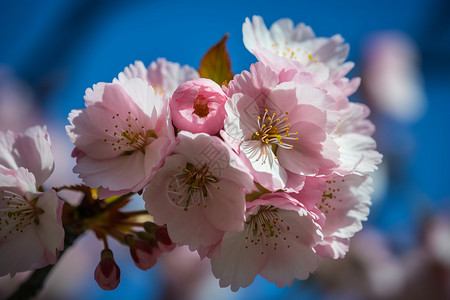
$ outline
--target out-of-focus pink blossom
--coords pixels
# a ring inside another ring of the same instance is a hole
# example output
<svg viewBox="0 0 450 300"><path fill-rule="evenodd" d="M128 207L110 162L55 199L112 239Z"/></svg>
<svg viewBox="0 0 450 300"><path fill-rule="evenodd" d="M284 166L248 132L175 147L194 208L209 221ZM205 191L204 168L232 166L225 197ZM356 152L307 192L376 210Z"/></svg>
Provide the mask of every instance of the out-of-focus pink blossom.
<svg viewBox="0 0 450 300"><path fill-rule="evenodd" d="M431 221L425 233L425 246L426 250L430 256L441 264L448 268L448 272L450 273L450 217L442 215L436 215Z"/></svg>
<svg viewBox="0 0 450 300"><path fill-rule="evenodd" d="M209 259L200 259L199 255L195 252L191 252L186 245L181 247L178 247L171 252L162 256L158 262L158 266L166 283L165 286L165 290L167 298L174 299L184 299L189 300L204 299L205 290L210 289L218 284L210 284L210 280L215 280L210 269L211 267Z"/></svg>
<svg viewBox="0 0 450 300"><path fill-rule="evenodd" d="M51 150L51 143L46 127L35 126L30 128L29 128L23 133L17 133L10 131L0 132L0 165L4 166L4 167L16 170L20 167L22 167L26 169L34 175L38 187L42 185L46 179L50 176L54 168L54 162Z"/></svg>
<svg viewBox="0 0 450 300"><path fill-rule="evenodd" d="M33 103L34 97L30 86L28 85L19 78L15 76L14 72L7 65L0 65L0 130L4 130L8 129L18 131L23 131L27 128L39 122L39 117L37 113L38 110Z"/></svg>
<svg viewBox="0 0 450 300"><path fill-rule="evenodd" d="M225 116L225 110L224 105L227 99L227 97L219 85L209 79L202 78L190 81L181 84L174 93L170 102L170 107L173 124L180 130L185 130L194 133L204 132L213 135L223 128Z"/></svg>
<svg viewBox="0 0 450 300"><path fill-rule="evenodd" d="M0 166L0 240L0 277L8 274L12 276L16 273L43 267L56 262L58 251L63 249L64 233L61 223L62 206L63 202L59 200L54 190L50 190L44 193L38 192L34 175L27 170L21 167L15 170L5 168Z"/></svg>
<svg viewBox="0 0 450 300"><path fill-rule="evenodd" d="M116 289L120 282L120 269L115 262L112 251L108 249L104 249L101 254L101 259L94 272L94 277L96 281L100 288L104 290L112 290Z"/></svg>
<svg viewBox="0 0 450 300"><path fill-rule="evenodd" d="M364 55L363 73L364 83L367 99L370 103L372 107L381 113L389 116L401 122L412 122L416 121L424 115L426 108L426 99L422 76L420 72L419 61L419 51L413 40L405 34L400 32L382 32L370 37L366 44Z"/></svg>
<svg viewBox="0 0 450 300"><path fill-rule="evenodd" d="M325 292L332 299L412 299L412 294L406 293L406 298L398 297L399 293L405 288L409 290L415 287L406 284L406 279L408 271L403 264L401 257L396 256L390 248L388 242L381 233L370 228L366 229L352 238L352 245L345 259L337 260L330 260L326 259L322 260L316 274L321 283ZM420 290L422 286L420 283L418 287Z"/></svg>

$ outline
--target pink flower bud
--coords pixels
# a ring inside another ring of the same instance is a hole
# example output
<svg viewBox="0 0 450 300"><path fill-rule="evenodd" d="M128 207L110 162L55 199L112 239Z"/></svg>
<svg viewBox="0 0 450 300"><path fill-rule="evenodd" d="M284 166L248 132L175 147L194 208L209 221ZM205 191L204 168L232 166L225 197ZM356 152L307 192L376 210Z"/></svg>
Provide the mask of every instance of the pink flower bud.
<svg viewBox="0 0 450 300"><path fill-rule="evenodd" d="M115 263L112 251L108 249L104 249L101 254L101 260L97 266L94 273L94 277L100 288L104 290L112 290L116 289L120 281L120 269L116 263Z"/></svg>
<svg viewBox="0 0 450 300"><path fill-rule="evenodd" d="M168 234L167 229L166 227L158 227L155 231L156 238L158 242L158 246L161 251L165 252L169 252L173 250L176 246L176 244L172 242Z"/></svg>
<svg viewBox="0 0 450 300"><path fill-rule="evenodd" d="M218 132L224 126L225 111L224 107L227 97L219 85L209 79L202 78L185 82L180 85L175 91L170 102L170 107L173 124L179 129L189 131L193 133L197 133L204 132L212 135Z"/></svg>
<svg viewBox="0 0 450 300"><path fill-rule="evenodd" d="M130 253L133 260L136 266L140 269L145 271L153 267L156 263L158 258L161 254L161 252L156 245L154 246L149 243L143 242L145 241L138 240L131 236L126 237L126 242L130 248Z"/></svg>

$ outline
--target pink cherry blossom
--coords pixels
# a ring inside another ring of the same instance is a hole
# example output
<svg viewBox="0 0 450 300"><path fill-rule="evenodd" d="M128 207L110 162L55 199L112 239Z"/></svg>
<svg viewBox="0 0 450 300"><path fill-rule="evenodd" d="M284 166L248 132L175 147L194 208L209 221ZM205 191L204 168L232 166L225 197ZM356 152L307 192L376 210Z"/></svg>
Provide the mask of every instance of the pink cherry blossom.
<svg viewBox="0 0 450 300"><path fill-rule="evenodd" d="M63 202L59 200L54 189L43 193L37 191L35 177L27 169L20 167L15 170L5 168L0 166L0 264L0 277L9 274L13 277L15 273L41 268L56 262L58 251L63 249L64 231L61 225L61 218Z"/></svg>
<svg viewBox="0 0 450 300"><path fill-rule="evenodd" d="M373 191L372 186L372 178L368 176L351 175L341 176L334 175L325 179L326 185L320 202L316 206L325 214L325 220L322 226L322 231L325 238L315 248L318 254L323 257L338 258L343 258L348 251L350 239L354 234L362 229L362 221L366 220L369 213L369 208L371 204L370 195Z"/></svg>
<svg viewBox="0 0 450 300"><path fill-rule="evenodd" d="M97 266L94 272L94 277L96 281L100 288L104 290L112 290L116 289L120 282L120 269L116 263L114 259L112 251L108 249L104 249L101 254L101 260Z"/></svg>
<svg viewBox="0 0 450 300"><path fill-rule="evenodd" d="M381 163L382 155L375 150L376 146L376 142L371 136L374 131L374 126L367 118L370 112L369 108L366 105L358 103L349 103L347 107L335 112L338 117L338 122L329 133L334 142L338 145L341 163L338 169L334 172L341 175L352 173L363 174L368 174L378 169L377 165Z"/></svg>
<svg viewBox="0 0 450 300"><path fill-rule="evenodd" d="M23 133L17 133L10 131L0 132L0 165L4 166L4 167L16 170L20 167L25 168L34 175L37 186L41 186L44 182L51 174L54 168L54 162L51 150L51 143L46 127L36 126L29 128Z"/></svg>
<svg viewBox="0 0 450 300"><path fill-rule="evenodd" d="M247 49L252 53L261 61L268 65L278 72L282 70L294 69L303 72L307 72L312 73L317 82L331 82L342 91L345 96L351 95L358 88L360 81L359 77L349 80L344 76L353 68L354 63L350 62L345 63L349 50L348 44L343 44L344 40L340 35L335 35L330 38L317 38L311 28L302 23L299 24L294 27L292 20L288 19L281 19L272 24L269 31L260 16L253 16L253 23L247 17L243 27L243 31L244 43Z"/></svg>
<svg viewBox="0 0 450 300"><path fill-rule="evenodd" d="M94 188L100 187L100 196L104 198L111 195L140 191L148 183L155 172L163 164L164 159L171 150L174 142L174 135L169 116L167 100L165 96L158 93L142 79L137 78L121 83L100 83L86 91L85 100L86 108L72 111L69 116L70 125L66 127L67 132L76 149L73 154L77 157L77 164L74 169L87 185Z"/></svg>
<svg viewBox="0 0 450 300"><path fill-rule="evenodd" d="M202 133L196 134L182 131L177 135L178 145L173 149L174 154L168 157L162 168L158 170L143 194L147 209L154 218L154 222L159 225L167 224L167 230L171 240L180 245L188 245L192 252L202 246L207 247L218 242L226 231L233 232L243 230L245 203L245 193L253 188L253 182L246 169L239 164L239 159L219 138Z"/></svg>
<svg viewBox="0 0 450 300"><path fill-rule="evenodd" d="M261 63L256 63L250 67L250 73L246 71L236 76L229 84L228 94L230 98L225 105L227 115L222 136L250 167L253 175L258 182L266 188L272 191L285 188L298 191L304 181L304 176L312 176L331 173L333 168L338 166L339 158L338 147L326 132L330 122L325 111L334 105L334 101L322 90L307 84L300 84L293 82L285 82L279 83L279 76L267 66Z"/></svg>
<svg viewBox="0 0 450 300"><path fill-rule="evenodd" d="M147 69L141 61L137 61L128 67L126 67L124 71L120 73L118 77L119 81L124 82L134 78L140 78L146 81L159 92L165 94L170 97L179 85L184 82L196 79L200 77L197 71L193 68L187 65L181 66L177 63L170 62L163 58L158 58L156 62L152 62Z"/></svg>
<svg viewBox="0 0 450 300"><path fill-rule="evenodd" d="M209 79L202 78L185 82L178 87L174 93L170 102L170 107L172 119L175 126L180 130L185 130L194 133L204 132L213 135L223 128L225 113L224 105L227 99L227 97L219 85Z"/></svg>
<svg viewBox="0 0 450 300"><path fill-rule="evenodd" d="M306 279L318 266L319 258L315 252L314 247L322 238L318 222L320 211L313 206L309 209L290 194L282 193L263 194L259 199L247 203L246 220L243 231L233 233L229 232L225 233L220 246L211 258L212 270L215 276L220 279L220 287L231 286L232 291L236 291L240 288L250 285L258 274L270 282L274 282L278 287L291 285L294 279Z"/></svg>

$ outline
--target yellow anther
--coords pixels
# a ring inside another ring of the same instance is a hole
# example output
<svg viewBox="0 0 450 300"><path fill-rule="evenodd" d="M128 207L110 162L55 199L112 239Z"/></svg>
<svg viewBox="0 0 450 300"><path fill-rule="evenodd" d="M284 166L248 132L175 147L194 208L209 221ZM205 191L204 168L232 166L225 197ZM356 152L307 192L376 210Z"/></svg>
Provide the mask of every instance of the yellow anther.
<svg viewBox="0 0 450 300"><path fill-rule="evenodd" d="M310 53L308 56L311 61L313 58L313 57Z"/></svg>

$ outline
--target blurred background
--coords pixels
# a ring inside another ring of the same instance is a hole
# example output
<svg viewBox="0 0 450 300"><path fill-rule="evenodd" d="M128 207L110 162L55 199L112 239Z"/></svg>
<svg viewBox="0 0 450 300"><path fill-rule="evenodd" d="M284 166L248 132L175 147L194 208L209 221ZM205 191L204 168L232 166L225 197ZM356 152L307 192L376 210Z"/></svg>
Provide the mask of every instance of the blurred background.
<svg viewBox="0 0 450 300"><path fill-rule="evenodd" d="M258 277L251 286L233 293L228 289L220 289L210 270L209 263L181 248L161 258L157 266L145 273L135 267L126 248L113 244L117 261L122 270L121 283L115 291L106 292L99 288L92 277L103 245L91 234L85 235L66 253L49 278L40 298L45 299L249 299L450 299L450 120L450 0L306 1L196 1L43 0L39 1L0 0L0 130L12 129L19 131L36 124L47 124L51 135L57 170L48 184L55 186L78 182L71 172L74 163L70 156L72 147L64 131L70 109L84 107L83 97L85 89L100 81L110 82L127 65L141 59L146 65L160 57L196 68L203 54L226 33L230 33L228 46L235 74L247 69L256 60L243 46L241 26L247 16L261 15L268 26L283 16L310 25L318 36L342 35L350 45L349 59L357 64L350 76L362 76L362 86L350 100L367 103L372 109L371 119L377 126L376 139L384 160L375 176L375 192L370 216L363 229L353 238L349 254L342 261L322 260L318 272L306 281L295 281L292 286L280 289ZM12 278L0 277L0 298L7 297L28 274L24 273ZM67 195L68 202L76 203L76 196ZM141 200L136 198L136 206L142 206Z"/></svg>

